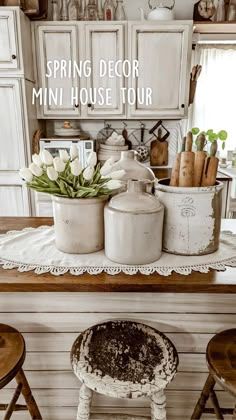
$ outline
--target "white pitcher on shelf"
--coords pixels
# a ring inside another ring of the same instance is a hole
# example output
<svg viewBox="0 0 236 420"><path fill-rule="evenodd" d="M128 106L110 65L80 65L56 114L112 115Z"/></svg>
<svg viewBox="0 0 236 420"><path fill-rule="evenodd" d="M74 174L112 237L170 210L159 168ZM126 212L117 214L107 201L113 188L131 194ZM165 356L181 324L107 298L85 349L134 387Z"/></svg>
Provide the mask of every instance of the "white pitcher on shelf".
<svg viewBox="0 0 236 420"><path fill-rule="evenodd" d="M157 7L153 8L151 4L151 0L148 0L148 3L149 7L151 10L147 17L147 20L174 20L174 14L175 0L173 0L173 2L172 6L166 6L162 3L160 3ZM141 16L141 20L145 20L145 16L143 8L139 8Z"/></svg>

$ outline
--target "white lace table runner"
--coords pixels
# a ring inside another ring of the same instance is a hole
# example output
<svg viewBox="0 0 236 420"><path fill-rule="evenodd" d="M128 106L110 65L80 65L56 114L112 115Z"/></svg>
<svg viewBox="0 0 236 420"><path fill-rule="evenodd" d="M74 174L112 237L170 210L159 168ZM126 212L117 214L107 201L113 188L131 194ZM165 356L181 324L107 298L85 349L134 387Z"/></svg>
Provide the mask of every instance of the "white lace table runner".
<svg viewBox="0 0 236 420"><path fill-rule="evenodd" d="M103 251L85 255L65 254L57 250L54 243L54 227L49 227L44 226L37 228L28 228L21 231L11 231L4 235L0 235L0 264L5 269L10 269L17 268L20 272L29 271L33 271L38 274L47 273L49 272L54 275L61 275L69 272L73 275L80 275L86 272L95 275L104 272L114 276L122 272L126 274L133 275L139 272L145 275L156 273L167 276L174 272L185 275L189 275L193 271L197 271L202 273L206 273L211 269L215 269L221 271L225 270L227 266L236 267L236 236L230 232L226 231L221 233L220 249L215 253L205 256L197 256L191 257L179 256L163 253L161 259L154 263L146 265L134 266L123 265L111 262L105 255Z"/></svg>

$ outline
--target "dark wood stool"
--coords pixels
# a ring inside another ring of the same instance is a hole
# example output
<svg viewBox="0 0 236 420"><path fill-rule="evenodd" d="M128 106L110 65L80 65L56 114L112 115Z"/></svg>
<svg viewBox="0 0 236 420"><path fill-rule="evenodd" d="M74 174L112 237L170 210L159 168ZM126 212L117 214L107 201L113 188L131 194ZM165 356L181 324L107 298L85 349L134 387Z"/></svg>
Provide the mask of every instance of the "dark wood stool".
<svg viewBox="0 0 236 420"><path fill-rule="evenodd" d="M214 388L215 384L218 383L224 390L228 392L236 398L236 329L233 329L224 331L214 336L210 341L208 345L206 355L209 371L209 375L205 384L203 390L190 420L196 420L200 419L203 413L211 413L215 414L217 419L222 420L224 419L223 414L233 414L233 419L236 420L236 409L224 408L220 408L219 403ZM206 403L210 397L213 407L214 408L206 408Z"/></svg>
<svg viewBox="0 0 236 420"><path fill-rule="evenodd" d="M28 410L33 420L43 420L33 396L29 385L22 368L25 358L26 352L24 338L17 330L9 326L0 323L0 389L4 388L11 380L15 378L17 383L17 387L9 404L0 404L0 410L7 410L2 420L8 420L14 411ZM26 405L20 405L16 403L21 393L24 397Z"/></svg>
<svg viewBox="0 0 236 420"><path fill-rule="evenodd" d="M177 372L178 356L175 347L167 337L159 331L144 324L122 320L115 320L96 325L83 332L76 340L71 351L71 361L74 372L83 384L80 391L77 420L91 420L90 409L93 391L111 397L133 399L141 397L150 397L152 420L166 420L166 412L165 408L166 402L164 391L166 387L172 380ZM126 416L110 414L100 418L112 420L137 419L141 416Z"/></svg>

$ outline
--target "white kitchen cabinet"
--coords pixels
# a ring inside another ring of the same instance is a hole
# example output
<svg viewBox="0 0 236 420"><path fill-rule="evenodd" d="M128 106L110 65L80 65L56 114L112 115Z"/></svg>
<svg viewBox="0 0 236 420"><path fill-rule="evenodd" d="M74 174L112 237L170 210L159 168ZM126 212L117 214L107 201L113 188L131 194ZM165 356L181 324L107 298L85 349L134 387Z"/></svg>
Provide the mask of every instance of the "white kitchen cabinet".
<svg viewBox="0 0 236 420"><path fill-rule="evenodd" d="M85 51L86 59L91 62L91 77L86 78L87 84L87 90L89 91L94 89L97 93L99 88L103 89L103 99L99 102L95 103L95 94L92 95L93 103L89 103L85 111L85 117L90 118L123 118L126 116L125 111L125 105L122 100L122 93L121 89L125 87L125 79L122 74L121 77L115 75L112 68L109 78L108 63L111 62L114 69L114 63L119 61L123 62L125 58L125 25L116 23L105 23L101 24L85 24ZM109 95L110 99L105 100L105 90L109 88ZM106 61L106 66L102 65L102 61ZM122 69L121 65L118 70Z"/></svg>
<svg viewBox="0 0 236 420"><path fill-rule="evenodd" d="M39 98L37 101L39 118L79 118L81 114L81 106L77 103L72 103L71 94L73 88L81 88L80 79L76 74L69 77L67 73L64 75L59 72L51 77L47 77L49 70L46 63L52 62L52 67L57 60L60 64L62 59L66 64L77 62L82 59L80 52L78 36L79 28L74 24L57 24L43 25L37 24L35 28L36 52L36 68L38 83L38 88L43 88L43 93L48 95L52 92L54 95L58 95L57 101L52 100L50 105L49 96L46 96L46 100L40 104ZM63 97L59 98L62 91Z"/></svg>
<svg viewBox="0 0 236 420"><path fill-rule="evenodd" d="M11 217L16 216L30 216L29 208L28 197L27 191L25 191L25 187L18 185L0 185L0 216L7 216Z"/></svg>
<svg viewBox="0 0 236 420"><path fill-rule="evenodd" d="M28 216L33 214L33 205L30 194L19 175L19 168L28 166L31 153L31 143L34 133L39 127L39 123L36 118L36 109L31 103L32 90L34 86L33 77L33 62L31 32L30 21L18 7L0 7L0 151L0 216ZM12 58L13 53L16 57Z"/></svg>
<svg viewBox="0 0 236 420"><path fill-rule="evenodd" d="M62 87L65 94L61 105L48 104L48 99L38 107L38 117L44 119L51 118L116 119L122 118L137 119L181 119L187 117L188 109L189 84L191 60L192 22L188 21L155 22L151 21L139 22L117 22L94 22L62 23L48 22L43 24L38 22L34 24L36 45L35 58L38 88L51 88ZM79 77L50 78L46 78L47 62L54 60L79 63L88 60L91 64L91 76L87 77L83 74ZM105 76L100 75L100 66L101 60L105 60L108 68L109 61L114 64L119 61L128 60L132 64L138 61L139 67L139 73L137 77L132 71L129 79L115 75L111 77L107 72ZM70 91L74 87L85 89L88 93L92 92L92 99L76 108L71 102ZM106 105L102 104L95 103L94 89L111 89L111 98ZM148 103L148 88L151 92L152 104ZM121 92L121 88L128 88L129 96L126 91ZM122 99L126 93L125 105ZM135 96L137 101L132 101Z"/></svg>
<svg viewBox="0 0 236 420"><path fill-rule="evenodd" d="M18 69L18 54L16 34L16 18L14 10L3 9L3 7L0 11L0 69Z"/></svg>
<svg viewBox="0 0 236 420"><path fill-rule="evenodd" d="M0 170L5 171L9 170L13 171L17 171L22 167L26 165L25 146L25 141L22 122L23 122L22 94L20 81L16 79L4 79L0 78L0 147L1 151L0 156Z"/></svg>
<svg viewBox="0 0 236 420"><path fill-rule="evenodd" d="M189 85L191 54L191 46L192 22L181 23L173 22L164 22L130 23L128 39L129 45L129 50L128 55L131 60L138 60L139 64L139 76L134 78L130 78L129 87L135 90L136 94L142 95L142 89L152 89L152 104L145 101L137 101L132 105L128 107L128 118L157 118L180 119L187 116L188 107Z"/></svg>

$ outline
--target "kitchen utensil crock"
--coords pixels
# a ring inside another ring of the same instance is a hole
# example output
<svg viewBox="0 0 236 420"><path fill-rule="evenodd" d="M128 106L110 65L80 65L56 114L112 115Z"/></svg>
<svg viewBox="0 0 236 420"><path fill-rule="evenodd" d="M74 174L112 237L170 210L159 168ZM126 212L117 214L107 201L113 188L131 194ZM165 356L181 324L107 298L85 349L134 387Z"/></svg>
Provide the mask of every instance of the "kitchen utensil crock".
<svg viewBox="0 0 236 420"><path fill-rule="evenodd" d="M105 207L105 254L111 260L118 263L132 265L141 265L151 263L156 261L160 258L162 250L162 237L164 208L157 198L145 192L146 184L136 180L129 180L127 192L114 196Z"/></svg>

